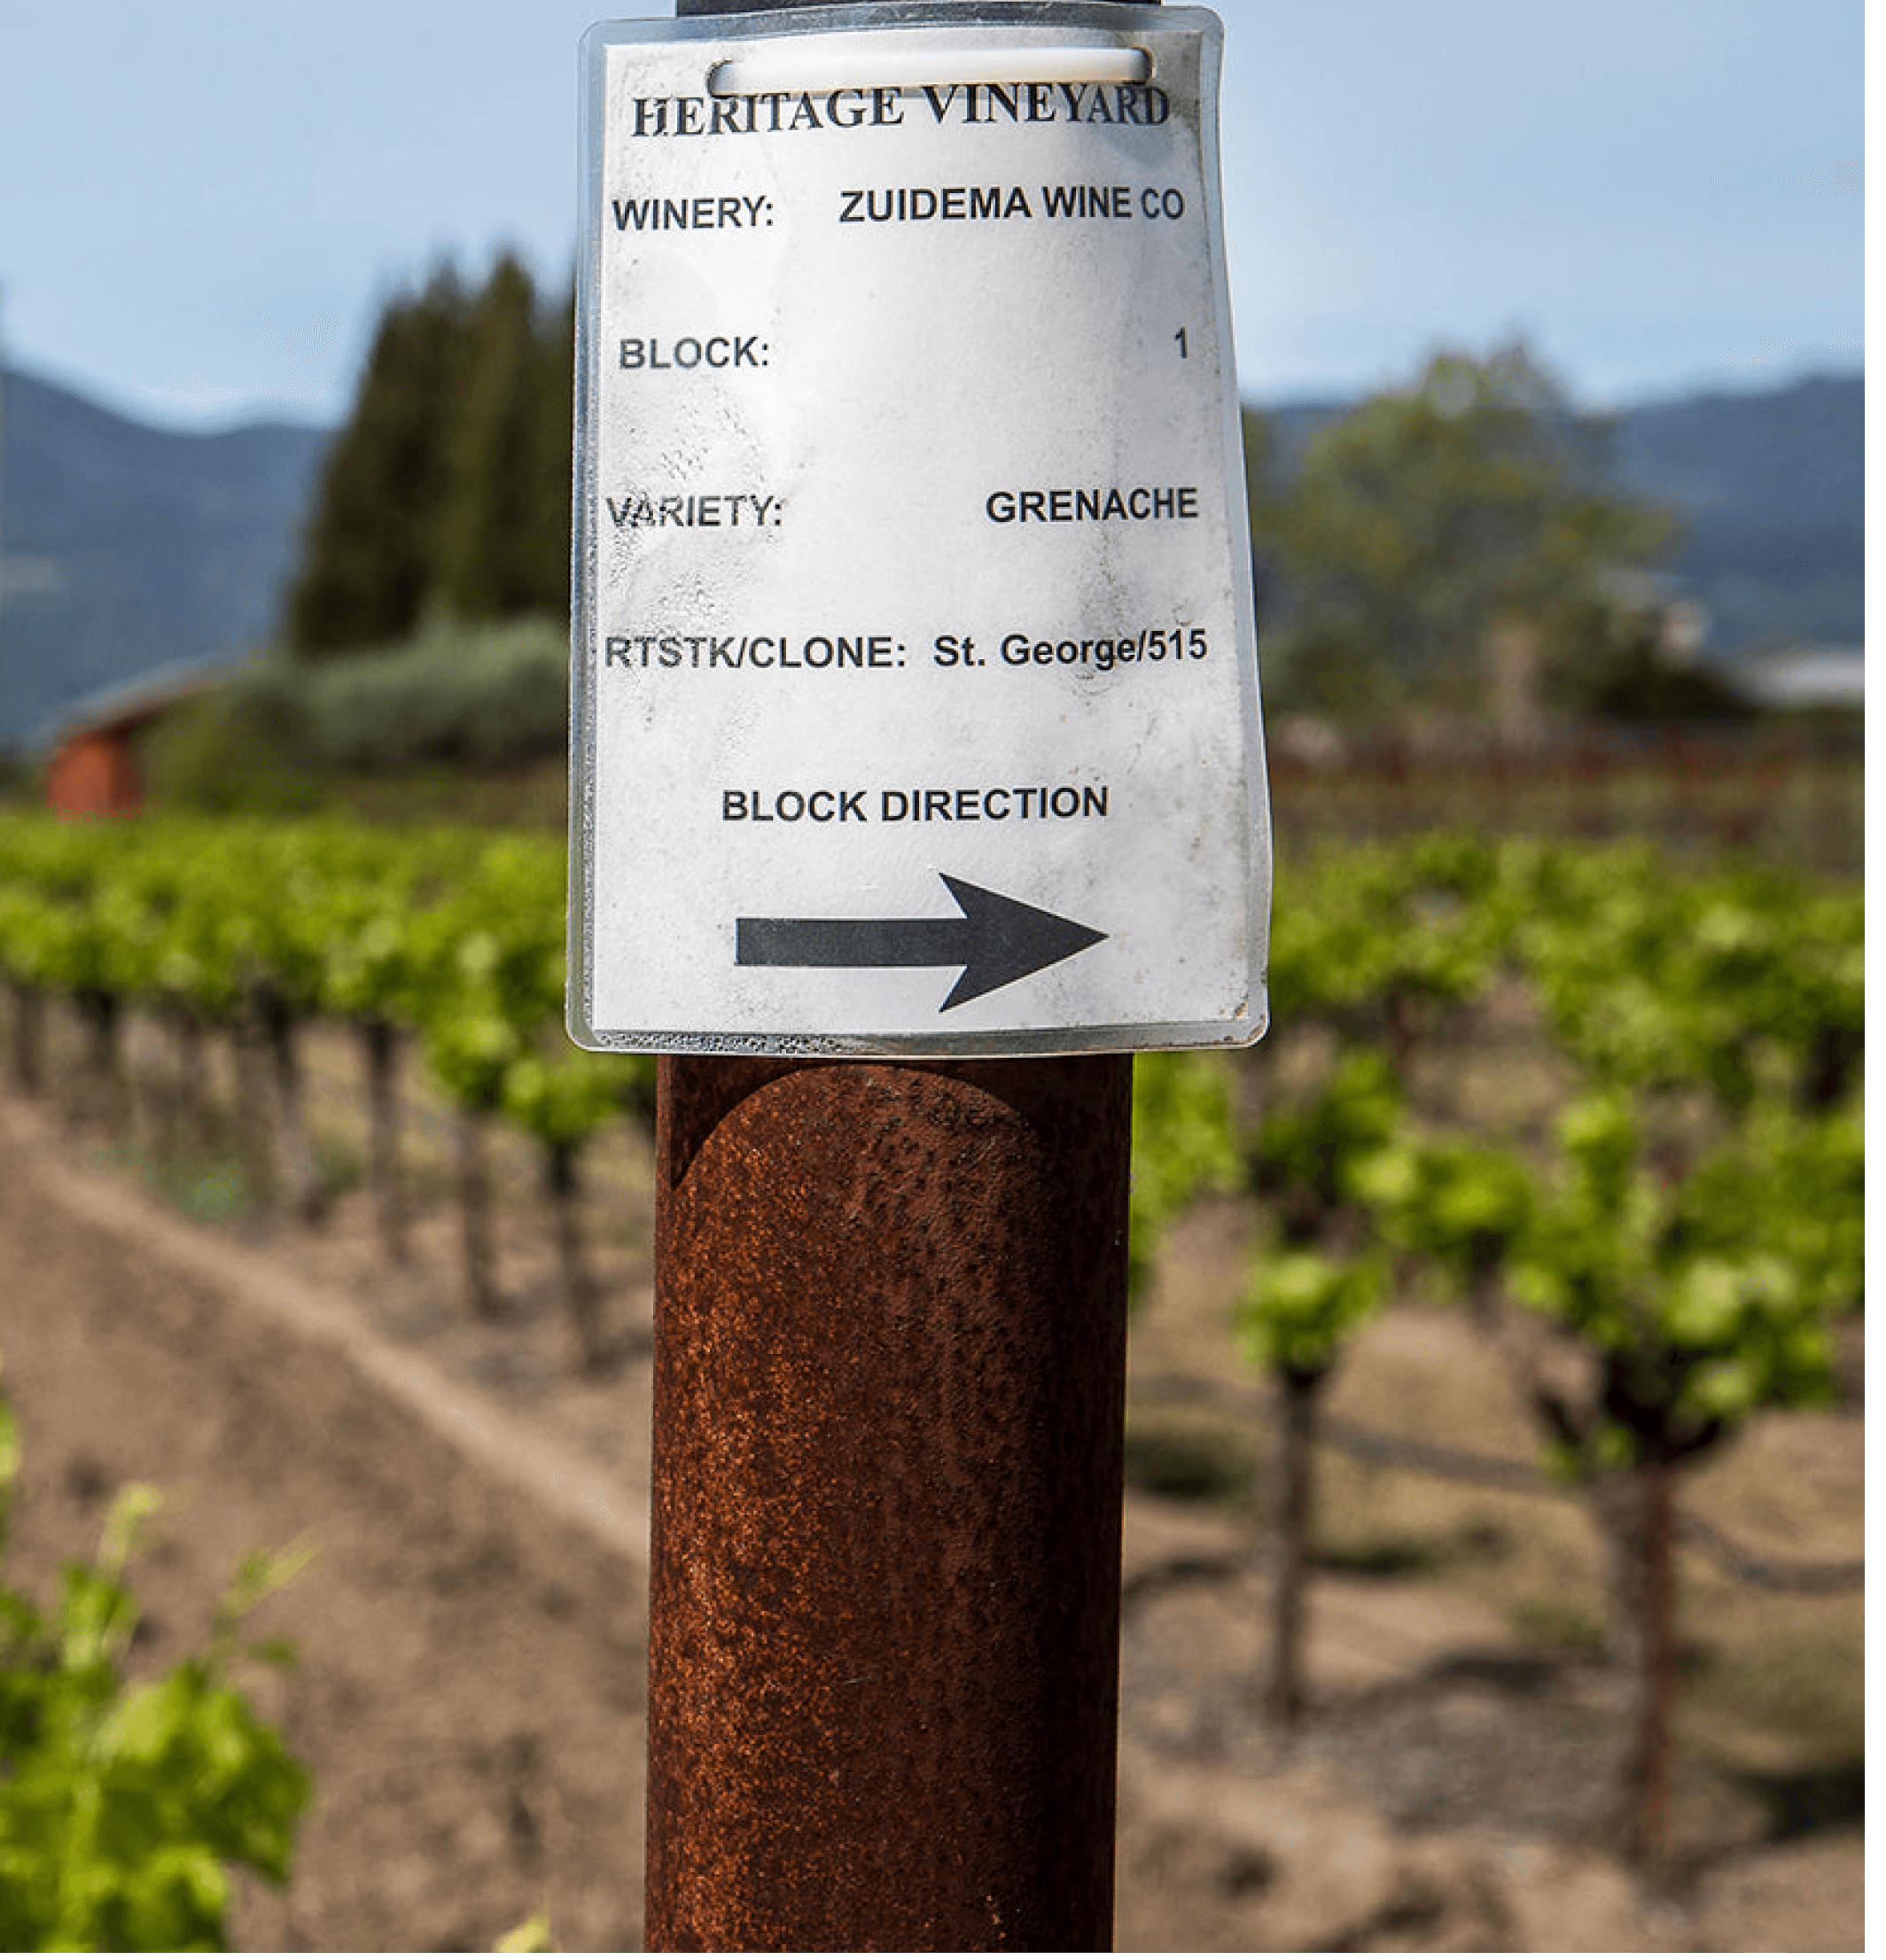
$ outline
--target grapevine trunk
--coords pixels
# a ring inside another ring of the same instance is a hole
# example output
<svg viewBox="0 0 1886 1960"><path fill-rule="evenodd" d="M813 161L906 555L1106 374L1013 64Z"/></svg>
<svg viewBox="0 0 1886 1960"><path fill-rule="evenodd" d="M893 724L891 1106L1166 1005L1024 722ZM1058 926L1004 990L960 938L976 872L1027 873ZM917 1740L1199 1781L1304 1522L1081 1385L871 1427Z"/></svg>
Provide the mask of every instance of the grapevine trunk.
<svg viewBox="0 0 1886 1960"><path fill-rule="evenodd" d="M326 1200L312 1145L299 1046L296 1017L277 990L265 987L257 993L256 1011L271 1066L281 1164L290 1202L296 1215L308 1223L318 1223L326 1212Z"/></svg>
<svg viewBox="0 0 1886 1960"><path fill-rule="evenodd" d="M12 1061L14 1085L22 1095L37 1097L43 1086L44 996L37 987L16 982L11 989L13 1001Z"/></svg>
<svg viewBox="0 0 1886 1960"><path fill-rule="evenodd" d="M1266 1712L1279 1723L1292 1724L1303 1715L1306 1700L1303 1675L1305 1605L1313 1495L1313 1451L1321 1395L1329 1370L1280 1367L1275 1372L1277 1418L1273 1461L1273 1489L1270 1505L1269 1643L1260 1701Z"/></svg>
<svg viewBox="0 0 1886 1960"><path fill-rule="evenodd" d="M368 1166L380 1239L388 1256L396 1264L404 1265L409 1258L409 1206L399 1157L401 1116L398 1078L398 1046L396 1031L389 1022L377 1019L362 1024L360 1030L364 1066L368 1121Z"/></svg>
<svg viewBox="0 0 1886 1960"><path fill-rule="evenodd" d="M1609 1649L1627 1685L1612 1832L1622 1853L1639 1871L1654 1876L1666 1868L1669 1858L1669 1768L1672 1716L1677 1684L1673 1500L1678 1466L1660 1453L1605 1476L1593 1489L1593 1505L1604 1539L1609 1581Z"/></svg>
<svg viewBox="0 0 1886 1960"><path fill-rule="evenodd" d="M502 1301L497 1284L492 1185L486 1122L482 1114L459 1104L452 1114L458 1170L463 1273L467 1307L474 1318L488 1321L502 1317Z"/></svg>
<svg viewBox="0 0 1886 1960"><path fill-rule="evenodd" d="M544 1144L545 1187L549 1204L562 1288L573 1335L576 1369L585 1374L596 1374L605 1366L609 1357L602 1323L602 1290L588 1256L581 1228L581 1145L571 1139L558 1139Z"/></svg>

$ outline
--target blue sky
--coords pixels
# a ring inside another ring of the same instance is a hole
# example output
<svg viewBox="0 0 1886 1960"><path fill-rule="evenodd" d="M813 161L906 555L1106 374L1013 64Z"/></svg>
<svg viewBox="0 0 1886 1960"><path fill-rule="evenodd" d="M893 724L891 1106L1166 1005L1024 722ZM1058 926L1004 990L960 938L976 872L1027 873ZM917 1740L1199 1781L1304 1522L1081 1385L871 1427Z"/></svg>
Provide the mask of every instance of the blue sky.
<svg viewBox="0 0 1886 1960"><path fill-rule="evenodd" d="M1228 43L1223 103L1227 243L1242 392L1260 401L1356 393L1406 377L1438 344L1480 349L1516 332L1594 407L1859 365L1863 354L1864 25L1861 0L1222 0ZM148 420L206 427L268 412L329 422L344 415L377 308L447 253L475 274L507 243L549 280L565 276L575 240L575 47L595 0L0 0L0 351Z"/></svg>

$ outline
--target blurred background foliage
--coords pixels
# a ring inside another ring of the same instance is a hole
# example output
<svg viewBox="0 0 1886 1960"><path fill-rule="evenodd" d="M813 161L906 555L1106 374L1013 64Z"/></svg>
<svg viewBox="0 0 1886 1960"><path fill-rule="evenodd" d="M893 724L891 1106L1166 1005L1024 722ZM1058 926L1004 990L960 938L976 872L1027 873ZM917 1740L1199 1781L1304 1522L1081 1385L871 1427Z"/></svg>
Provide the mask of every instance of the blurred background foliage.
<svg viewBox="0 0 1886 1960"><path fill-rule="evenodd" d="M1664 607L1652 571L1677 539L1671 514L1615 491L1605 420L1581 412L1522 343L1478 357L1451 352L1435 354L1410 385L1372 396L1319 433L1287 472L1265 418L1245 411L1244 443L1251 525L1258 568L1266 696L1274 706L1368 727L1426 711L1469 716L1512 735L1533 733L1542 712L1633 716L1663 709L1718 716L1736 705L1729 688L1666 654Z"/></svg>

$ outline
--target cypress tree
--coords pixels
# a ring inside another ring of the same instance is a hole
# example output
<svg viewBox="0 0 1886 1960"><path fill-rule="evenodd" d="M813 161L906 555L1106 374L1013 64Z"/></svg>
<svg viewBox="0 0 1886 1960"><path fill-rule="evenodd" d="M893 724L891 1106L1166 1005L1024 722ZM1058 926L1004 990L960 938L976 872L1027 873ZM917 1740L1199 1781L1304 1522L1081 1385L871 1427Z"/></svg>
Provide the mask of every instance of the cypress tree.
<svg viewBox="0 0 1886 1960"><path fill-rule="evenodd" d="M330 453L288 607L288 640L293 651L312 657L386 643L411 633L436 587L436 534L450 478L450 430L468 332L468 305L454 268L440 267L420 294L396 299L384 312L368 358L353 413Z"/></svg>
<svg viewBox="0 0 1886 1960"><path fill-rule="evenodd" d="M310 657L383 645L409 637L432 610L470 622L531 613L567 616L571 543L571 449L574 321L573 281L557 307L541 305L523 265L507 253L474 294L447 264L419 293L398 295L383 312L348 423L337 438L327 463L288 606L287 635L292 650Z"/></svg>
<svg viewBox="0 0 1886 1960"><path fill-rule="evenodd" d="M463 385L456 401L447 454L450 481L437 533L435 597L447 611L464 620L503 618L533 610L542 603L531 557L540 493L542 419L537 406L540 369L535 298L529 276L514 257L506 253L497 262L470 314Z"/></svg>
<svg viewBox="0 0 1886 1960"><path fill-rule="evenodd" d="M537 407L540 426L531 549L535 594L534 610L566 618L571 603L574 335L574 278L565 287L562 304L548 315L539 337Z"/></svg>

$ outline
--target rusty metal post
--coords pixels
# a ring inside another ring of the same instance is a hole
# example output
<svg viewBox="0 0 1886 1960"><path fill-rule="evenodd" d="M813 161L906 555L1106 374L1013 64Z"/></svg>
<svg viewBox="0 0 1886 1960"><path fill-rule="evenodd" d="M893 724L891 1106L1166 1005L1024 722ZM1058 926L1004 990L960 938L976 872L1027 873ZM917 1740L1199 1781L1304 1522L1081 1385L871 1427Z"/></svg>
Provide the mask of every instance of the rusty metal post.
<svg viewBox="0 0 1886 1960"><path fill-rule="evenodd" d="M659 1095L646 1938L656 1950L1095 1950L1111 1946L1131 1056L941 1064L663 1057ZM680 15L743 11L743 0L676 0Z"/></svg>
<svg viewBox="0 0 1886 1960"><path fill-rule="evenodd" d="M1131 1060L1098 1057L930 1066L664 1058L659 1122L658 1267L649 1729L648 1946L666 1950L1095 1949L1111 1946Z"/></svg>

